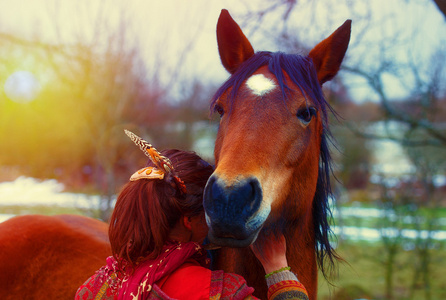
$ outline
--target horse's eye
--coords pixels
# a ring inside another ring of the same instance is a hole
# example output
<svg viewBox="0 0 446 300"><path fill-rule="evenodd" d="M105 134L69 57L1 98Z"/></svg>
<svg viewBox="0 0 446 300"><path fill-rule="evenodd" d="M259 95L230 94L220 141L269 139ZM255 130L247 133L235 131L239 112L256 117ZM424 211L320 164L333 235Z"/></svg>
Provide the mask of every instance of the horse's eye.
<svg viewBox="0 0 446 300"><path fill-rule="evenodd" d="M217 103L214 107L214 112L217 112L220 116L221 118L224 114L224 109L219 105Z"/></svg>
<svg viewBox="0 0 446 300"><path fill-rule="evenodd" d="M297 116L300 120L300 121L306 125L310 122L313 116L316 116L317 112L315 108L313 107L308 107L301 109L300 109L297 114Z"/></svg>

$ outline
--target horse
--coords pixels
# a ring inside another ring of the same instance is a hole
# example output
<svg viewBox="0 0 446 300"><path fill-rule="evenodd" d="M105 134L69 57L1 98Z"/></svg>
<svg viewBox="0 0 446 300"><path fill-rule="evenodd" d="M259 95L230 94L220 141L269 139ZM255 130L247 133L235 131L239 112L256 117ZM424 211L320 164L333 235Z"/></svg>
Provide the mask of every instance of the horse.
<svg viewBox="0 0 446 300"><path fill-rule="evenodd" d="M54 216L34 215L17 216L0 223L0 299L73 299L78 288L83 282L105 263L105 259L112 254L108 239L108 225L95 219L76 215L58 215Z"/></svg>
<svg viewBox="0 0 446 300"><path fill-rule="evenodd" d="M217 23L217 43L222 64L231 75L227 81L219 88L211 101L211 113L216 112L221 116L214 151L216 169L208 181L204 193L204 207L209 230L208 238L211 243L222 247L214 256L214 268L241 274L254 289L256 296L266 300L267 289L263 269L248 246L254 244L261 249L263 240L272 234L282 233L286 237L287 247L286 252L289 265L307 289L310 299L317 299L317 287L318 267L326 274L327 268L332 266L339 257L330 244L329 238L332 234L329 224L331 214L329 206L331 161L329 149L330 135L328 124L328 112L332 109L323 97L322 84L330 80L337 74L349 44L352 20L347 21L329 36L314 47L307 56L263 51L255 53L251 44L227 10L222 10Z"/></svg>

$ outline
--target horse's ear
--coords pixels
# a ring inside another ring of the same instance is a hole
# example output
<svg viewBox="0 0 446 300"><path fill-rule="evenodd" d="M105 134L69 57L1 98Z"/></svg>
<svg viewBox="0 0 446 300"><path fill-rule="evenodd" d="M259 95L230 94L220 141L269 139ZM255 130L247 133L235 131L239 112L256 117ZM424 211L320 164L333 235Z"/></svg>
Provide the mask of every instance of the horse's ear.
<svg viewBox="0 0 446 300"><path fill-rule="evenodd" d="M254 54L253 48L248 40L236 22L232 18L227 10L223 9L218 20L217 27L217 39L219 52L222 63L226 70L232 74L237 70L240 65Z"/></svg>
<svg viewBox="0 0 446 300"><path fill-rule="evenodd" d="M337 73L339 69L347 49L349 43L351 30L351 20L348 20L327 38L314 47L310 52L309 55L312 59L317 72L318 80L321 85L327 81L331 80Z"/></svg>

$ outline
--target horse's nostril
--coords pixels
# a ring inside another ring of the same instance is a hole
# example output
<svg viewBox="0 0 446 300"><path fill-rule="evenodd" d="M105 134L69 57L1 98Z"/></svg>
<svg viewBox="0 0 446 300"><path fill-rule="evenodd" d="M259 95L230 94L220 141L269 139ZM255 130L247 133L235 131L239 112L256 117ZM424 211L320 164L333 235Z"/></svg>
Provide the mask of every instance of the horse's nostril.
<svg viewBox="0 0 446 300"><path fill-rule="evenodd" d="M232 194L233 201L237 201L241 206L243 210L248 216L254 213L258 208L262 199L262 194L259 181L255 178L250 178L244 182L239 185L237 189L235 189L233 195Z"/></svg>
<svg viewBox="0 0 446 300"><path fill-rule="evenodd" d="M211 199L215 201L215 200L220 201L222 200L226 202L226 198L225 188L219 184L218 183L215 179L214 181L211 185L211 191L210 189L211 195Z"/></svg>
<svg viewBox="0 0 446 300"><path fill-rule="evenodd" d="M260 203L262 200L262 192L259 181L256 179L251 179L249 184L251 188L251 194L250 199L251 197L250 210L257 209L260 204Z"/></svg>

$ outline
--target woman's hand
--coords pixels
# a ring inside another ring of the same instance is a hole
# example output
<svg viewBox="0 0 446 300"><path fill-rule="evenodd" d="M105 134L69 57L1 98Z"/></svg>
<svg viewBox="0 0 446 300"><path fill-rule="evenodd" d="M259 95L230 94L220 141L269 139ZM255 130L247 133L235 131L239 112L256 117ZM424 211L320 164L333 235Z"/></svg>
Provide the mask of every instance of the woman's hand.
<svg viewBox="0 0 446 300"><path fill-rule="evenodd" d="M266 274L270 273L288 265L286 257L286 242L285 237L281 234L277 235L270 231L265 237L265 234L260 234L257 239L255 243L250 246L251 249L257 258L261 263L264 269Z"/></svg>

